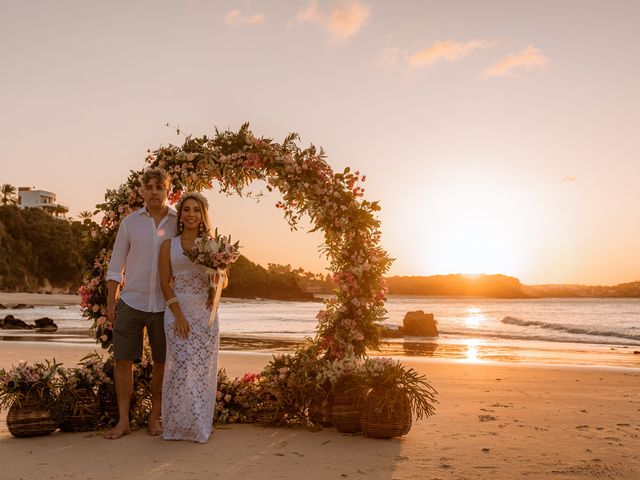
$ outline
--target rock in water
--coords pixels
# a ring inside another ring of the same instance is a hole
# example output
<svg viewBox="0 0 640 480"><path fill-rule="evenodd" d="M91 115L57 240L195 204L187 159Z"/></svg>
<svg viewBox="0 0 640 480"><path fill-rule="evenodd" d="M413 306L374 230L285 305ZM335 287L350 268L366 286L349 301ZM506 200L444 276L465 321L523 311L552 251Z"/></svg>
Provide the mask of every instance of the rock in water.
<svg viewBox="0 0 640 480"><path fill-rule="evenodd" d="M393 326L383 325L381 329L381 336L384 338L400 338L404 336L403 329L401 326Z"/></svg>
<svg viewBox="0 0 640 480"><path fill-rule="evenodd" d="M437 322L432 314L426 314L421 310L407 313L403 320L403 335L416 336L433 337L438 336Z"/></svg>
<svg viewBox="0 0 640 480"><path fill-rule="evenodd" d="M25 330L33 328L27 324L23 320L17 319L12 315L7 315L0 323L0 328L5 329L16 329Z"/></svg>
<svg viewBox="0 0 640 480"><path fill-rule="evenodd" d="M13 306L13 309L25 309L34 308L34 306L33 305L29 305L22 303L16 304L18 305Z"/></svg>
<svg viewBox="0 0 640 480"><path fill-rule="evenodd" d="M53 320L47 317L45 317L35 320L35 326L37 331L44 332L53 332L57 331L58 327Z"/></svg>

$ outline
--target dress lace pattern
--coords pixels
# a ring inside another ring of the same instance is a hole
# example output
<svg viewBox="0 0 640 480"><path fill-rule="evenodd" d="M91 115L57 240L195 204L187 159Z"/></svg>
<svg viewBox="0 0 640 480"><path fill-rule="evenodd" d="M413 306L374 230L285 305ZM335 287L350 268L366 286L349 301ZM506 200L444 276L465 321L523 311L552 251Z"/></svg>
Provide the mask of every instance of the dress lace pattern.
<svg viewBox="0 0 640 480"><path fill-rule="evenodd" d="M202 443L208 442L212 427L217 388L217 371L219 340L219 326L217 314L213 324L209 327L210 312L206 308L207 291L209 286L209 279L206 268L195 264L184 255L179 236L171 240L170 254L172 271L174 279L173 289L190 327L190 332L187 339L178 338L174 332L175 317L169 307L165 311L164 322L167 344L167 355L164 375L162 409L163 429L162 438L166 440L189 440Z"/></svg>

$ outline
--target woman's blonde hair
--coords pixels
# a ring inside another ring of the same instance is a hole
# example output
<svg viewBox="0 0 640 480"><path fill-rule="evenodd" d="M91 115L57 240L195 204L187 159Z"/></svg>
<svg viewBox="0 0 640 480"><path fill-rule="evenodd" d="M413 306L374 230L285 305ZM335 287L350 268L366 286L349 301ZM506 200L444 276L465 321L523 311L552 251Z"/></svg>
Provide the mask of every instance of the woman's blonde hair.
<svg viewBox="0 0 640 480"><path fill-rule="evenodd" d="M211 236L212 234L209 218L208 206L208 200L201 194L197 192L183 194L177 206L177 224L178 236L182 233L183 229L182 216L182 212L183 206L186 200L191 199L195 200L200 207L202 219L200 227L200 233L205 233Z"/></svg>

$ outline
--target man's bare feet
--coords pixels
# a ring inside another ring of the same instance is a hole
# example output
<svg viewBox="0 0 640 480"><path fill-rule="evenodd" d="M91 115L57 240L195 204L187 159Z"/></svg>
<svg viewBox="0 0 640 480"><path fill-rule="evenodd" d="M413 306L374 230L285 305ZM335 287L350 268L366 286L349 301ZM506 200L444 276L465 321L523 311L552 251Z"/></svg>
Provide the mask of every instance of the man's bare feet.
<svg viewBox="0 0 640 480"><path fill-rule="evenodd" d="M118 439L122 437L131 433L131 427L127 424L121 425L119 422L115 427L108 431L103 434L104 439Z"/></svg>
<svg viewBox="0 0 640 480"><path fill-rule="evenodd" d="M149 418L147 428L148 434L152 436L158 436L162 434L162 426L159 418Z"/></svg>

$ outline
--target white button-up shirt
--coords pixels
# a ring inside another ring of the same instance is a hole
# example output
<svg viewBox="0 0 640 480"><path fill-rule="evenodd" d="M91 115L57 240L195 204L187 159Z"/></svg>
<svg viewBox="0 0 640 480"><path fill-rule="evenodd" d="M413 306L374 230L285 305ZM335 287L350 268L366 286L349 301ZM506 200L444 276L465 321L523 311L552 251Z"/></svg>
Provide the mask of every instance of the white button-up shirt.
<svg viewBox="0 0 640 480"><path fill-rule="evenodd" d="M170 207L168 213L157 226L154 219L144 207L125 217L120 223L106 277L106 281L113 280L124 285L120 298L129 306L135 309L147 312L162 312L165 308L165 301L160 286L158 267L160 246L165 239L177 236L177 212Z"/></svg>

